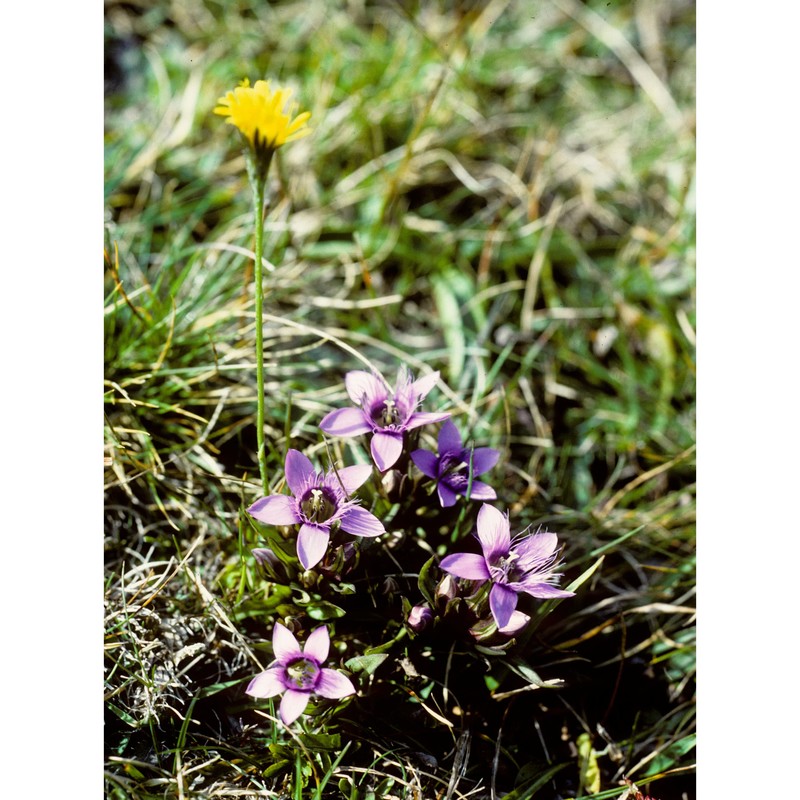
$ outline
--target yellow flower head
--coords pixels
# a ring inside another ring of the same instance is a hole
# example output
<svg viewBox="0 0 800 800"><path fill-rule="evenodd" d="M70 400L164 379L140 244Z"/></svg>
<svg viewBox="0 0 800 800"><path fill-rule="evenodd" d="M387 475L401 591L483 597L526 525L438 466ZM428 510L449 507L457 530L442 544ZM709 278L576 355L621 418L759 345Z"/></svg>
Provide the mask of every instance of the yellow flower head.
<svg viewBox="0 0 800 800"><path fill-rule="evenodd" d="M258 80L252 88L249 84L249 80L245 78L239 86L218 100L219 105L214 110L215 114L228 117L227 122L235 126L249 142L256 151L263 149L274 150L286 143L302 137L310 133L311 129L307 127L307 122L311 116L309 112L303 112L292 118L297 109L297 103L289 103L292 89L279 87L272 91L269 81Z"/></svg>

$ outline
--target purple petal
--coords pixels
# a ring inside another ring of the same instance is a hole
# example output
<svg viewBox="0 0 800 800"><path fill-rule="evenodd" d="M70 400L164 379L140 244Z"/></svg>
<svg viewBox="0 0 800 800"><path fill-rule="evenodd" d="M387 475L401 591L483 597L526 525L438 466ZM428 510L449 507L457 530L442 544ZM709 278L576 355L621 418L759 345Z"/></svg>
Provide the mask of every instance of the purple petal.
<svg viewBox="0 0 800 800"><path fill-rule="evenodd" d="M372 466L368 464L362 465L355 465L336 470L334 473L334 481L340 481L345 492L348 496L353 494L358 488L366 482L372 473Z"/></svg>
<svg viewBox="0 0 800 800"><path fill-rule="evenodd" d="M350 695L355 694L356 690L351 681L343 674L335 670L323 668L320 673L320 677L315 690L316 693L323 697L331 699L339 699Z"/></svg>
<svg viewBox="0 0 800 800"><path fill-rule="evenodd" d="M440 566L441 569L457 577L472 580L487 580L490 576L489 570L483 557L476 554L459 553L447 556L441 561Z"/></svg>
<svg viewBox="0 0 800 800"><path fill-rule="evenodd" d="M546 532L533 534L521 540L515 545L514 549L524 561L530 563L543 561L547 561L557 549L558 545L556 533Z"/></svg>
<svg viewBox="0 0 800 800"><path fill-rule="evenodd" d="M261 522L273 525L289 525L298 523L302 521L298 511L298 503L294 497L282 495L272 495L256 500L247 510L250 515Z"/></svg>
<svg viewBox="0 0 800 800"><path fill-rule="evenodd" d="M491 505L483 504L477 516L477 532L484 554L488 562L493 562L499 557L508 555L511 543L508 517Z"/></svg>
<svg viewBox="0 0 800 800"><path fill-rule="evenodd" d="M304 649L304 656L315 659L319 665L326 660L329 654L330 642L327 626L323 625L314 630L308 637Z"/></svg>
<svg viewBox="0 0 800 800"><path fill-rule="evenodd" d="M287 454L285 462L285 475L286 481L293 495L299 497L305 487L304 485L307 478L315 473L312 463L304 454L296 450L290 449Z"/></svg>
<svg viewBox="0 0 800 800"><path fill-rule="evenodd" d="M470 499L484 501L491 500L495 500L497 497L495 490L490 486L480 481L473 480L470 493ZM464 493L466 497L466 488L465 486Z"/></svg>
<svg viewBox="0 0 800 800"><path fill-rule="evenodd" d="M512 614L516 608L518 598L516 592L500 584L494 584L490 592L490 608L500 630L509 624Z"/></svg>
<svg viewBox="0 0 800 800"><path fill-rule="evenodd" d="M416 396L418 402L420 401L431 391L438 381L440 373L437 371L418 379L411 384L411 389Z"/></svg>
<svg viewBox="0 0 800 800"><path fill-rule="evenodd" d="M273 652L276 659L282 663L302 656L302 650L297 640L288 628L279 622L275 624L273 631Z"/></svg>
<svg viewBox="0 0 800 800"><path fill-rule="evenodd" d="M441 506L444 507L450 507L456 504L457 493L450 488L444 481L440 481L437 487L437 491Z"/></svg>
<svg viewBox="0 0 800 800"><path fill-rule="evenodd" d="M435 479L438 477L437 467L439 460L435 454L429 451L422 449L417 449L410 454L410 458L420 471L428 477Z"/></svg>
<svg viewBox="0 0 800 800"><path fill-rule="evenodd" d="M381 380L374 375L368 372L360 370L349 371L345 376L345 386L352 402L357 406L361 406L365 395L368 402L379 397L384 397L388 395L388 389Z"/></svg>
<svg viewBox="0 0 800 800"><path fill-rule="evenodd" d="M472 467L474 475L479 475L489 470L494 467L498 460L500 455L499 451L492 448L482 447L474 450L472 454ZM465 460L469 464L469 456Z"/></svg>
<svg viewBox="0 0 800 800"><path fill-rule="evenodd" d="M454 453L459 452L463 449L462 438L455 424L449 418L442 426L439 432L438 439L438 447L440 456L446 453Z"/></svg>
<svg viewBox="0 0 800 800"><path fill-rule="evenodd" d="M450 417L450 412L439 413L431 412L414 412L405 423L405 428L408 430L416 428L424 425L442 421Z"/></svg>
<svg viewBox="0 0 800 800"><path fill-rule="evenodd" d="M351 507L345 511L341 517L341 526L343 530L353 535L364 537L373 537L378 536L386 532L384 527L380 520L367 510L360 507Z"/></svg>
<svg viewBox="0 0 800 800"><path fill-rule="evenodd" d="M513 636L522 631L530 621L530 617L520 611L516 610L511 615L510 620L506 626L498 628L498 632L506 635Z"/></svg>
<svg viewBox="0 0 800 800"><path fill-rule="evenodd" d="M572 597L576 593L559 589L551 584L545 583L521 582L523 583L511 583L510 586L516 587L536 598L545 599Z"/></svg>
<svg viewBox="0 0 800 800"><path fill-rule="evenodd" d="M308 703L310 695L308 692L302 692L292 689L288 689L285 693L281 702L280 709L280 716L285 726L291 725L304 711Z"/></svg>
<svg viewBox="0 0 800 800"><path fill-rule="evenodd" d="M402 452L403 446L403 437L401 433L379 431L374 434L371 441L371 452L374 460L379 470L383 472L393 466L399 458Z"/></svg>
<svg viewBox="0 0 800 800"><path fill-rule="evenodd" d="M283 669L279 667L277 668L272 668L260 673L253 678L246 689L246 694L259 698L267 698L275 696L286 690L281 677L283 673Z"/></svg>
<svg viewBox="0 0 800 800"><path fill-rule="evenodd" d="M320 423L319 428L330 435L346 437L356 436L371 431L372 426L362 410L354 408L342 408L329 412Z"/></svg>
<svg viewBox="0 0 800 800"><path fill-rule="evenodd" d="M324 556L329 542L330 532L329 527L306 524L302 524L297 539L297 556L305 569L310 569L320 562Z"/></svg>

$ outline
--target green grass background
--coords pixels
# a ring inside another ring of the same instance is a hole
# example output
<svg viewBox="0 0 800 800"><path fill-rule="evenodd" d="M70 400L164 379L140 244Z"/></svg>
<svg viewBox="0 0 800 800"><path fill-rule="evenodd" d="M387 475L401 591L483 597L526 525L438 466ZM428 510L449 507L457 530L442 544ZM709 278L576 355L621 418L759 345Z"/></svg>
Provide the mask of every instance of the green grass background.
<svg viewBox="0 0 800 800"><path fill-rule="evenodd" d="M568 740L590 732L602 775L603 798L622 794L622 770L657 798L692 796L694 749L694 443L695 411L694 4L686 2L286 2L105 3L105 137L106 787L111 797L279 797L289 784L280 772L267 776L263 744L247 736L253 712L223 705L226 688L254 674L253 646L267 635L268 599L254 597L241 507L257 495L251 203L238 137L211 109L241 78L270 78L293 86L302 108L312 111L313 134L278 151L268 187L265 257L268 465L277 482L288 446L322 454L317 424L326 410L346 403L341 376L360 365L354 350L391 375L399 363L441 370L445 386L436 397L474 437L504 453L493 477L501 503L520 524L546 524L563 537L571 576L606 554L587 593L550 638L585 682L587 706L564 708ZM447 796L453 756L432 771L387 757L373 767L373 788L346 753L324 796L346 797L338 782L346 775L355 797L402 795L418 779L421 797ZM578 796L579 757L565 749L558 785L535 786L545 770L519 756L531 742L505 743L519 768L517 797ZM473 762L452 797L467 796L470 777L486 776ZM623 727L606 731L603 710L613 709ZM202 699L209 719L192 722Z"/></svg>

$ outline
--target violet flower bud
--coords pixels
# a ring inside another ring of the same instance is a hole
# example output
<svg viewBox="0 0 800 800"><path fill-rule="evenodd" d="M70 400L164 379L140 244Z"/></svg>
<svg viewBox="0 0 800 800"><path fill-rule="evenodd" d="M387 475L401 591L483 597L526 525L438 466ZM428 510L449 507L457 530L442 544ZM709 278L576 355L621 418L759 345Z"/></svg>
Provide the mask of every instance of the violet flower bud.
<svg viewBox="0 0 800 800"><path fill-rule="evenodd" d="M272 579L281 582L289 581L289 573L286 566L270 548L254 548L251 551L256 561L264 570L267 575Z"/></svg>
<svg viewBox="0 0 800 800"><path fill-rule="evenodd" d="M407 623L409 628L414 632L418 633L425 629L430 624L433 619L433 612L428 606L422 605L418 605L413 607L409 613Z"/></svg>

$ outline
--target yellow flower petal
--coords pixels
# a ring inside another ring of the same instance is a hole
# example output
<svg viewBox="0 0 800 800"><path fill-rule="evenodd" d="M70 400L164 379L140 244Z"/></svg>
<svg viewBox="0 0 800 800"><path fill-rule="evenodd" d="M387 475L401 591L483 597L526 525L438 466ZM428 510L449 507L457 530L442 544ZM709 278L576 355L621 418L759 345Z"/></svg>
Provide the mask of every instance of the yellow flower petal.
<svg viewBox="0 0 800 800"><path fill-rule="evenodd" d="M223 116L243 134L254 148L261 147L274 150L286 143L302 137L312 131L306 125L311 116L309 112L303 112L293 118L298 104L289 102L293 90L287 87L276 87L273 91L269 81L259 80L251 88L246 77L240 85L219 99L213 113Z"/></svg>

